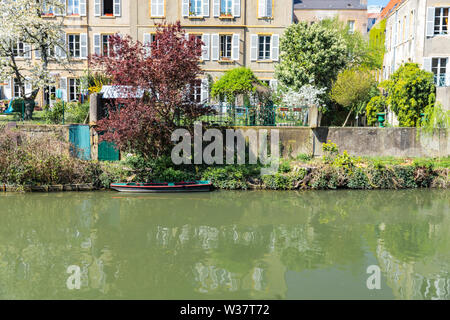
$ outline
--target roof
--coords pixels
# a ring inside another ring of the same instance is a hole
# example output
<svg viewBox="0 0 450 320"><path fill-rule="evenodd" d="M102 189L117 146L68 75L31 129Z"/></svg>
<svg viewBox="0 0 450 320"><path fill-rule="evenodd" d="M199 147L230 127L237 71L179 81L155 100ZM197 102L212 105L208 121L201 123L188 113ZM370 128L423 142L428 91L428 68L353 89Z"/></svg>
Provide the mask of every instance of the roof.
<svg viewBox="0 0 450 320"><path fill-rule="evenodd" d="M390 0L388 4L386 6L382 11L380 15L380 19L384 19L385 18L393 12L403 1L404 0Z"/></svg>
<svg viewBox="0 0 450 320"><path fill-rule="evenodd" d="M322 9L335 10L367 10L367 4L362 4L360 0L294 0L294 10Z"/></svg>

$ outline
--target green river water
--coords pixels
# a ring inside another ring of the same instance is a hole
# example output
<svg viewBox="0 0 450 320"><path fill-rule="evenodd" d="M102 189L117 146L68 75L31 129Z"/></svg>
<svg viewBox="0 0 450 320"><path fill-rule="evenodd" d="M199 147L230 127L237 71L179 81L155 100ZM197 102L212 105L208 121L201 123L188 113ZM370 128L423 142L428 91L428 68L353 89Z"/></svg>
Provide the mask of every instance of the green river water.
<svg viewBox="0 0 450 320"><path fill-rule="evenodd" d="M445 190L355 191L341 190L296 192L250 191L243 192L221 191L193 194L125 194L112 192L31 194L0 193L0 299L335 299L450 299L450 192ZM366 281L373 274L367 272L368 266L377 266L381 272L380 289L368 289ZM79 278L79 287L71 285L74 274Z"/></svg>

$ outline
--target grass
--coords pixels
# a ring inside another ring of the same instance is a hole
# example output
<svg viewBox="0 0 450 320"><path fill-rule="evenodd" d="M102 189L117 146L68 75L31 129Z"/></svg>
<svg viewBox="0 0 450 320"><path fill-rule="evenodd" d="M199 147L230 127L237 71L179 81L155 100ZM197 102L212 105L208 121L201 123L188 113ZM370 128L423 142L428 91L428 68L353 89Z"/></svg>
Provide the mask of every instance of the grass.
<svg viewBox="0 0 450 320"><path fill-rule="evenodd" d="M21 115L17 114L10 115L6 115L0 114L0 123L4 123L5 124L8 122L14 122L12 121L18 122L22 122ZM43 117L44 113L44 111L34 111L33 114L33 120L29 121L25 121L25 123L36 124L46 124L46 123Z"/></svg>

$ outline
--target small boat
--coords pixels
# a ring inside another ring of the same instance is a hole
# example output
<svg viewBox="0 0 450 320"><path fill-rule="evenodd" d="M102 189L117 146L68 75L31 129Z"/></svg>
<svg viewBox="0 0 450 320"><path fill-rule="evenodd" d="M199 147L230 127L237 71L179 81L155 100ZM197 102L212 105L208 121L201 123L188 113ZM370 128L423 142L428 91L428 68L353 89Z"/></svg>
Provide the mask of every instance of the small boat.
<svg viewBox="0 0 450 320"><path fill-rule="evenodd" d="M111 189L121 192L140 193L156 193L179 192L206 192L214 190L211 181L193 181L189 182L179 182L171 183L167 182L155 183L113 183L110 185Z"/></svg>

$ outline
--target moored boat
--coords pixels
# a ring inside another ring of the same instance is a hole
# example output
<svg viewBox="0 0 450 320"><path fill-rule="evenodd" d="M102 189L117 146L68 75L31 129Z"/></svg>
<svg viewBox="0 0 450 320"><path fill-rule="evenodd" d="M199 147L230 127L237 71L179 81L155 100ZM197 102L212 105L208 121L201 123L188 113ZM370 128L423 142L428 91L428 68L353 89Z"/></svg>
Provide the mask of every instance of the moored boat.
<svg viewBox="0 0 450 320"><path fill-rule="evenodd" d="M110 185L111 189L121 192L138 193L155 193L178 192L207 192L213 190L213 184L209 181L192 181L188 182L176 182L172 183L168 182L146 183L113 183Z"/></svg>

